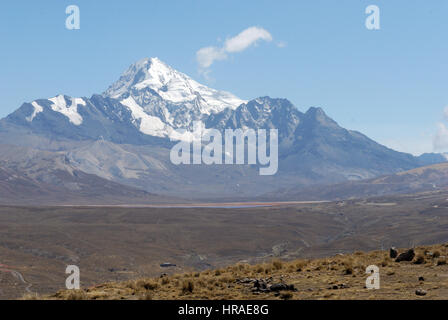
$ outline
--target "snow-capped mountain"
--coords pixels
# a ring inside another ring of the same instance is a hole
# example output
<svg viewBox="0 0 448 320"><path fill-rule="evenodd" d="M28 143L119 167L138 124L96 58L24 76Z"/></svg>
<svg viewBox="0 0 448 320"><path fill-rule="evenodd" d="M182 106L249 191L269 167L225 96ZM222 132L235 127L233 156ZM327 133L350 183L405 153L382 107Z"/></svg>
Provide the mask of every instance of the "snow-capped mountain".
<svg viewBox="0 0 448 320"><path fill-rule="evenodd" d="M258 195L285 187L296 188L318 184L325 184L370 178L377 176L411 169L430 162L444 161L444 157L428 156L420 158L386 148L360 133L342 128L320 108L311 107L305 112L300 112L289 100L261 97L246 102L229 93L212 89L200 84L181 72L175 70L156 58L143 59L132 65L103 94L77 98L61 95L48 99L39 99L25 104L0 122L0 142L12 144L30 146L41 149L65 152L67 161L78 170L154 193L181 196L244 197ZM278 174L268 177L260 177L256 166L235 165L231 166L176 166L171 163L169 155L173 140L180 137L176 129L192 129L193 121L201 121L203 126L220 130L241 128L264 129L278 129L279 145L279 159Z"/></svg>
<svg viewBox="0 0 448 320"><path fill-rule="evenodd" d="M209 88L195 81L186 75L172 68L157 58L145 58L130 66L120 79L109 87L103 95L118 100L129 109L134 120L138 125L140 131L146 134L162 137L172 137L172 129L183 128L192 128L193 121L203 121L207 116L221 112L227 108L233 110L246 101L240 99L230 93Z"/></svg>
<svg viewBox="0 0 448 320"><path fill-rule="evenodd" d="M145 58L130 66L117 81L110 86L102 95L95 95L90 98L74 98L62 95L47 99L41 99L25 104L7 118L14 122L30 128L37 132L70 137L80 139L110 139L117 142L124 142L129 139L133 144L140 139L145 144L150 137L169 138L176 138L175 129L192 129L193 121L204 121L211 115L228 110L234 110L240 105L246 102L227 92L215 90L200 84L181 72L175 70L156 58Z"/></svg>

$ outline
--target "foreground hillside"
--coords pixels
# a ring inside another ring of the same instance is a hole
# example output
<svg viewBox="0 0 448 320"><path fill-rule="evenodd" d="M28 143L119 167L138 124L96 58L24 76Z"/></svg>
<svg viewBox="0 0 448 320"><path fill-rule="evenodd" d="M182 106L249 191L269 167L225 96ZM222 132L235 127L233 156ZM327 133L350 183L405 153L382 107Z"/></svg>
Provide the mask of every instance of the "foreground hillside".
<svg viewBox="0 0 448 320"><path fill-rule="evenodd" d="M395 262L388 251L358 252L351 254L340 254L328 258L308 260L297 260L286 262L279 260L254 265L239 264L220 269L169 275L163 274L159 277L107 283L80 290L70 291L60 291L55 294L37 298L50 299L213 299L421 299L448 299L448 268L446 255L448 251L448 244L415 247L415 257L410 261ZM373 264L380 268L380 290L369 290L365 288L366 274L366 267ZM407 249L398 249L399 254ZM36 296L28 295L27 300Z"/></svg>

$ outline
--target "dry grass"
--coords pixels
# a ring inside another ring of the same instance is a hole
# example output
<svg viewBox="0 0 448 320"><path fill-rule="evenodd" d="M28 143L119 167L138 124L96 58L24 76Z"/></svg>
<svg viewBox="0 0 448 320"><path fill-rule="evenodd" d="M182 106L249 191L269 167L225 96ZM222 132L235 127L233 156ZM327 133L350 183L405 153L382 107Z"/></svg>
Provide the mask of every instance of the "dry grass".
<svg viewBox="0 0 448 320"><path fill-rule="evenodd" d="M448 299L448 267L446 258L448 251L448 244L415 248L416 256L412 262L404 262L398 263L390 259L387 251L376 251L365 253L359 252L349 255L339 255L323 259L286 261L276 260L255 265L239 264L215 270L208 270L200 272L177 274L155 278L104 284L86 289L71 291L66 290L47 297L28 295L23 299L64 299L71 300L94 299L133 299L137 300L162 299L335 299ZM252 292L253 284L247 283L246 279L271 279L269 283L278 283L293 284L297 291L268 292ZM380 268L381 290L365 290L366 268L370 265L376 265ZM429 293L425 296L416 296L415 290L421 288Z"/></svg>

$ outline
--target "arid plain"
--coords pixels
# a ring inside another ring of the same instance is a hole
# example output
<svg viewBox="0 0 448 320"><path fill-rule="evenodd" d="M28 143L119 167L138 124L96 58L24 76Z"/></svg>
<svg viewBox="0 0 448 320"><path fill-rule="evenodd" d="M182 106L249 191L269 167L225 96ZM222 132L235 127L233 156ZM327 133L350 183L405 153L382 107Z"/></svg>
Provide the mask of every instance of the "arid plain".
<svg viewBox="0 0 448 320"><path fill-rule="evenodd" d="M417 194L323 203L289 203L258 207L199 208L99 207L0 207L0 299L18 298L27 293L49 294L65 288L65 266L73 264L79 266L81 273L81 284L83 288L107 282L152 277L221 268L237 263L255 264L278 259L286 260L329 257L341 253L387 249L391 246L404 248L448 242L448 193L444 191ZM169 262L177 266L164 268L159 265Z"/></svg>

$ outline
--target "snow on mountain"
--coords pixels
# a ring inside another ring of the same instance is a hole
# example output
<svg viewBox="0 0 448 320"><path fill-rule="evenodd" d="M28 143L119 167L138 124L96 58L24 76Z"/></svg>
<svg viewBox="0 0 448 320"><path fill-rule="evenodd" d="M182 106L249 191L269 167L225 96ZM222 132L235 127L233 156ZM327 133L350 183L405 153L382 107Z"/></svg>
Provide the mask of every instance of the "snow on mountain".
<svg viewBox="0 0 448 320"><path fill-rule="evenodd" d="M163 137L167 136L172 129L164 123L162 122L160 118L152 116L147 114L141 106L137 104L132 96L129 97L121 101L121 104L129 108L134 120L139 122L138 127L142 133L154 136Z"/></svg>
<svg viewBox="0 0 448 320"><path fill-rule="evenodd" d="M109 97L119 99L131 91L141 92L148 88L152 90L164 100L174 104L194 103L194 101L201 101L203 105L203 112L207 114L219 112L226 108L236 108L245 101L238 98L230 93L209 88L195 81L186 75L172 68L157 58L145 58L130 66L120 79L109 87L104 94Z"/></svg>
<svg viewBox="0 0 448 320"><path fill-rule="evenodd" d="M73 98L61 95L48 99L41 99L25 104L11 116L18 122L25 121L28 125L40 131L50 130L52 134L66 132L68 136L74 137L70 132L76 131L76 136L93 138L108 136L112 136L121 141L126 140L125 133L141 140L128 126L134 127L139 133L149 137L181 139L185 136L175 130L182 129L192 130L194 121L198 121L203 124L209 116L227 110L234 110L246 101L240 99L230 93L209 88L195 81L186 75L172 68L156 58L145 58L132 65L123 73L121 77L106 90L101 97L95 95L91 98ZM77 129L73 128L64 123L64 118ZM117 129L121 126L126 126L127 130Z"/></svg>
<svg viewBox="0 0 448 320"><path fill-rule="evenodd" d="M32 122L34 118L35 118L38 113L43 112L43 107L38 104L38 103L34 101L31 103L34 108L34 109L31 115L27 117L26 116L26 120L29 122Z"/></svg>
<svg viewBox="0 0 448 320"><path fill-rule="evenodd" d="M246 102L230 93L209 88L195 81L186 75L170 67L157 58L145 58L130 66L117 81L106 90L103 96L118 100L131 111L135 124L142 133L154 136L176 138L175 129L192 129L193 121L203 121L207 116L221 112L226 109L234 110L240 105Z"/></svg>
<svg viewBox="0 0 448 320"><path fill-rule="evenodd" d="M68 105L66 99L62 94L48 100L52 102L51 109L56 112L58 112L66 116L69 120L69 121L75 125L80 125L83 120L82 116L78 112L78 105L86 106L86 102L81 98L70 98L70 105Z"/></svg>

